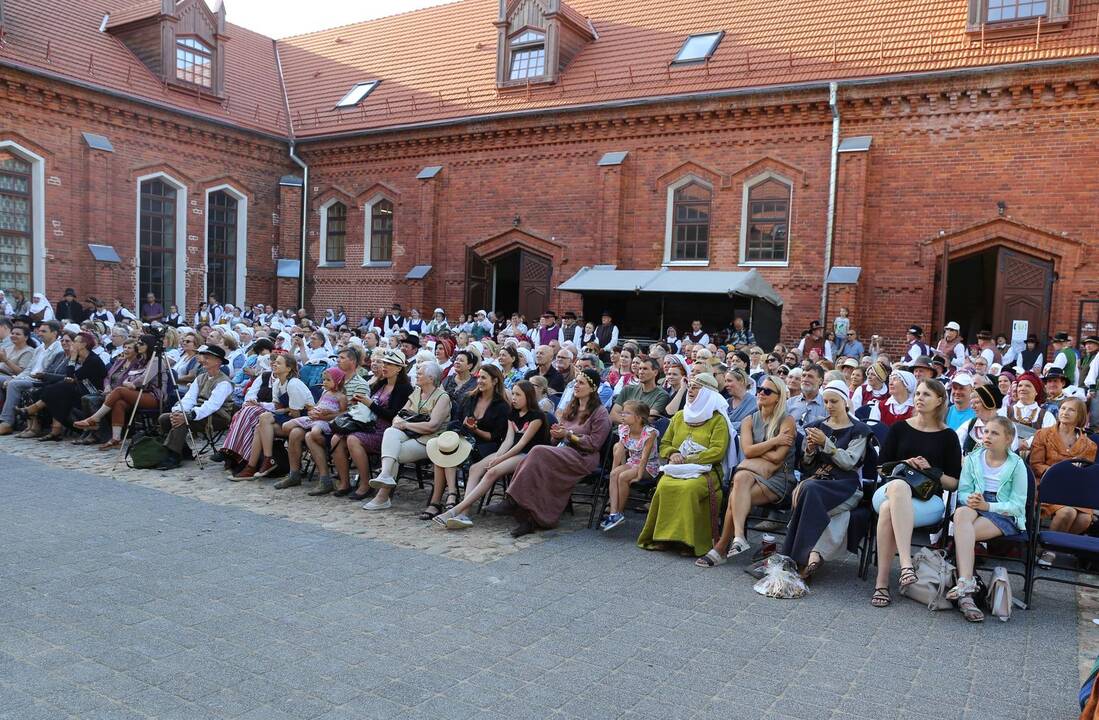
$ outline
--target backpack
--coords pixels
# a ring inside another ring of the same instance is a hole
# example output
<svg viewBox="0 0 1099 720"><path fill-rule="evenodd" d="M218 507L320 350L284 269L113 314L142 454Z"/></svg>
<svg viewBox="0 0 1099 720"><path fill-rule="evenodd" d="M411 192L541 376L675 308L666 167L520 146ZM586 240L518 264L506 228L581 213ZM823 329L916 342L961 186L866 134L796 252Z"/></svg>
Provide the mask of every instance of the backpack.
<svg viewBox="0 0 1099 720"><path fill-rule="evenodd" d="M128 467L135 469L150 469L158 467L166 458L166 451L159 439L151 436L144 436L131 443L126 454L126 462Z"/></svg>
<svg viewBox="0 0 1099 720"><path fill-rule="evenodd" d="M917 582L899 590L900 594L927 606L930 611L953 608L952 603L945 598L946 593L954 583L955 568L946 558L946 552L923 547L913 557L913 568L917 576Z"/></svg>

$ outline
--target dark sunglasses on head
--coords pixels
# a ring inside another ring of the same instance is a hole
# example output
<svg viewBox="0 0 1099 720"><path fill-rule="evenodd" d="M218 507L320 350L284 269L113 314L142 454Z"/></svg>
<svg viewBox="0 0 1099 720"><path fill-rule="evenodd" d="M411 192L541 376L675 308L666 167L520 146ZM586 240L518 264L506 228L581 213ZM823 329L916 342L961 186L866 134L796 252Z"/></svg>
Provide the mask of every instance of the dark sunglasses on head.
<svg viewBox="0 0 1099 720"><path fill-rule="evenodd" d="M761 387L757 389L757 394L761 394L765 396L769 397L776 394L776 391L766 387Z"/></svg>

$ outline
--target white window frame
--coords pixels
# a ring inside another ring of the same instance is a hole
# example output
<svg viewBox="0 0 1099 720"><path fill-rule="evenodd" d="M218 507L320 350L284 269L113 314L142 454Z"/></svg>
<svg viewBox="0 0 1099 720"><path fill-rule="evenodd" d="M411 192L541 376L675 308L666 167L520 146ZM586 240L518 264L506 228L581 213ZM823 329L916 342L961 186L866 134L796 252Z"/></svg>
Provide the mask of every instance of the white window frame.
<svg viewBox="0 0 1099 720"><path fill-rule="evenodd" d="M334 268L345 267L347 261L337 261L329 262L327 258L327 212L330 207L337 203L342 203L349 207L341 198L336 197L330 199L324 203L318 208L319 220L319 236L318 267L330 267ZM345 259L347 248L347 236L345 233Z"/></svg>
<svg viewBox="0 0 1099 720"><path fill-rule="evenodd" d="M45 159L17 142L3 139L0 143L0 149L8 150L18 155L31 165L31 198L32 234L31 251L32 255L31 278L31 292L45 293L45 259L46 253L45 230L45 196L46 192L45 171Z"/></svg>
<svg viewBox="0 0 1099 720"><path fill-rule="evenodd" d="M189 218L188 205L188 192L186 184L165 172L157 172L137 177L135 184L135 254L134 258L135 272L135 284L134 288L135 308L140 309L143 299L140 295L140 240L141 186L143 182L160 178L177 190L176 205L176 219L175 294L175 303L180 309L187 306L186 285L187 261L187 227ZM158 302L164 303L164 298L157 298Z"/></svg>
<svg viewBox="0 0 1099 720"><path fill-rule="evenodd" d="M687 174L677 181L669 185L666 192L666 222L663 261L662 265L666 267L706 267L710 265L710 259L704 260L672 260L672 250L674 238L674 196L676 190L692 183L697 183L707 188L711 193L711 218L709 238L708 256L712 257L714 244L713 221L713 199L714 187L712 183L694 174Z"/></svg>
<svg viewBox="0 0 1099 720"><path fill-rule="evenodd" d="M229 184L223 184L205 189L203 244L203 299L209 296L208 284L209 202L211 193L225 191L237 200L235 282L236 294L231 302L237 307L243 310L246 297L246 277L247 245L248 199L244 193ZM218 298L223 304L230 300L226 298Z"/></svg>
<svg viewBox="0 0 1099 720"><path fill-rule="evenodd" d="M395 244L397 232L397 225L395 217L397 202L391 197L382 192L374 194L363 206L364 218L364 246L362 267L374 267L383 268L392 267L393 260L375 260L370 257L372 246L372 217L374 205L383 200L390 202L394 207L393 240Z"/></svg>
<svg viewBox="0 0 1099 720"><path fill-rule="evenodd" d="M792 232L794 211L794 182L789 178L772 171L767 171L752 177L745 181L743 187L741 221L740 229L739 266L750 267L789 267L793 246L793 236ZM768 180L776 180L789 188L790 194L788 213L787 240L786 261L750 261L746 259L747 238L749 223L749 199L751 189Z"/></svg>

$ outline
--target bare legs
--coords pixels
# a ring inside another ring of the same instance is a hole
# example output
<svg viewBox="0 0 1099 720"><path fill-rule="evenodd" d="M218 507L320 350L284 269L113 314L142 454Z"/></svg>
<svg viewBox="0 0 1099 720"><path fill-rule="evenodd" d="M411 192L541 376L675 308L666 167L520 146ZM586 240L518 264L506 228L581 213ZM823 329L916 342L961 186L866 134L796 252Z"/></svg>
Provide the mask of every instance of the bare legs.
<svg viewBox="0 0 1099 720"><path fill-rule="evenodd" d="M288 433L288 459L291 472L300 472L303 448L307 431L303 428L296 425L289 425L293 421L288 421L283 427L283 434Z"/></svg>
<svg viewBox="0 0 1099 720"><path fill-rule="evenodd" d="M1074 508L1067 506L1063 506L1056 511L1052 516L1050 529L1053 531L1063 532L1080 535L1085 534L1091 523L1091 516L1086 513L1081 513Z"/></svg>
<svg viewBox="0 0 1099 720"><path fill-rule="evenodd" d="M526 454L522 454L507 459L486 470L487 464L494 455L481 461L471 467L465 495L461 502L450 511L452 516L467 514L480 499L489 492L499 479L512 474L517 470Z"/></svg>
<svg viewBox="0 0 1099 720"><path fill-rule="evenodd" d="M893 555L898 554L901 569L912 567L911 550L911 541L913 529L913 510L911 488L904 480L895 480L886 485L886 499L880 507L877 528L877 544L878 566L875 588L888 587Z"/></svg>
<svg viewBox="0 0 1099 720"><path fill-rule="evenodd" d="M622 512L628 499L630 485L641 480L645 471L644 465L632 466L625 464L626 458L626 449L619 443L614 446L613 455L613 462L608 484L609 504L610 514L617 514Z"/></svg>
<svg viewBox="0 0 1099 720"><path fill-rule="evenodd" d="M979 516L975 510L967 506L963 506L956 510L953 517L954 521L955 551L959 584L965 579L973 577L975 561L975 542L991 539L1002 535L1001 530L989 519Z"/></svg>
<svg viewBox="0 0 1099 720"><path fill-rule="evenodd" d="M746 470L734 473L731 496L725 516L722 534L714 548L720 553L726 553L733 539L746 539L746 524L752 506L761 506L775 503L779 500L773 493L760 483L756 475Z"/></svg>

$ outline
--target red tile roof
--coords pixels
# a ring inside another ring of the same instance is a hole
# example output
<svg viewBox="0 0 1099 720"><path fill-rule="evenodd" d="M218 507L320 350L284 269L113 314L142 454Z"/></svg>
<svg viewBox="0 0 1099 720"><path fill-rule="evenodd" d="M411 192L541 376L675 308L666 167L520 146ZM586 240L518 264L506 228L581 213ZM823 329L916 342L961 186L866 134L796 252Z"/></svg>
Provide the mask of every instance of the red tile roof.
<svg viewBox="0 0 1099 720"><path fill-rule="evenodd" d="M237 26L227 25L225 88L222 100L166 87L116 36L98 30L104 15L116 11L134 19L154 5L159 13L159 0L117 9L127 0L21 0L4 4L4 40L0 47L0 64L9 64L58 76L245 128L285 136L289 133L284 96L278 75L274 44L271 39Z"/></svg>
<svg viewBox="0 0 1099 720"><path fill-rule="evenodd" d="M301 137L522 110L562 108L580 104L655 96L950 69L1097 54L1099 0L1074 0L1070 24L1062 31L1009 39L981 40L966 33L966 0L669 0L570 0L574 12L590 19L600 37L582 49L553 85L497 91L495 78L497 0L463 0L455 3L281 40L279 45L296 134ZM709 63L675 67L668 66L688 34L724 29L726 35ZM381 85L358 107L335 111L335 104L355 82L379 78Z"/></svg>
<svg viewBox="0 0 1099 720"><path fill-rule="evenodd" d="M135 4L110 13L109 21L105 27L114 28L137 21L155 17L160 14L161 6L160 0L143 0Z"/></svg>
<svg viewBox="0 0 1099 720"><path fill-rule="evenodd" d="M1099 53L1099 0L1074 0L1069 24L1061 31L994 40L966 34L966 0L571 0L561 11L576 22L591 22L600 37L586 44L554 84L497 90L495 83L497 0L464 0L278 41L294 133L306 137L525 110L555 109L601 102L738 89L1089 56ZM221 101L166 87L116 37L97 31L104 14L114 11L113 22L132 21L159 12L159 0L146 0L118 9L123 0L23 0L5 5L5 34L0 49L0 62L48 73L246 128L283 135L290 132L273 40L234 25L227 27L225 94ZM724 29L725 35L710 62L679 66L669 64L688 34ZM355 83L380 79L380 85L358 107L336 110L335 105Z"/></svg>

